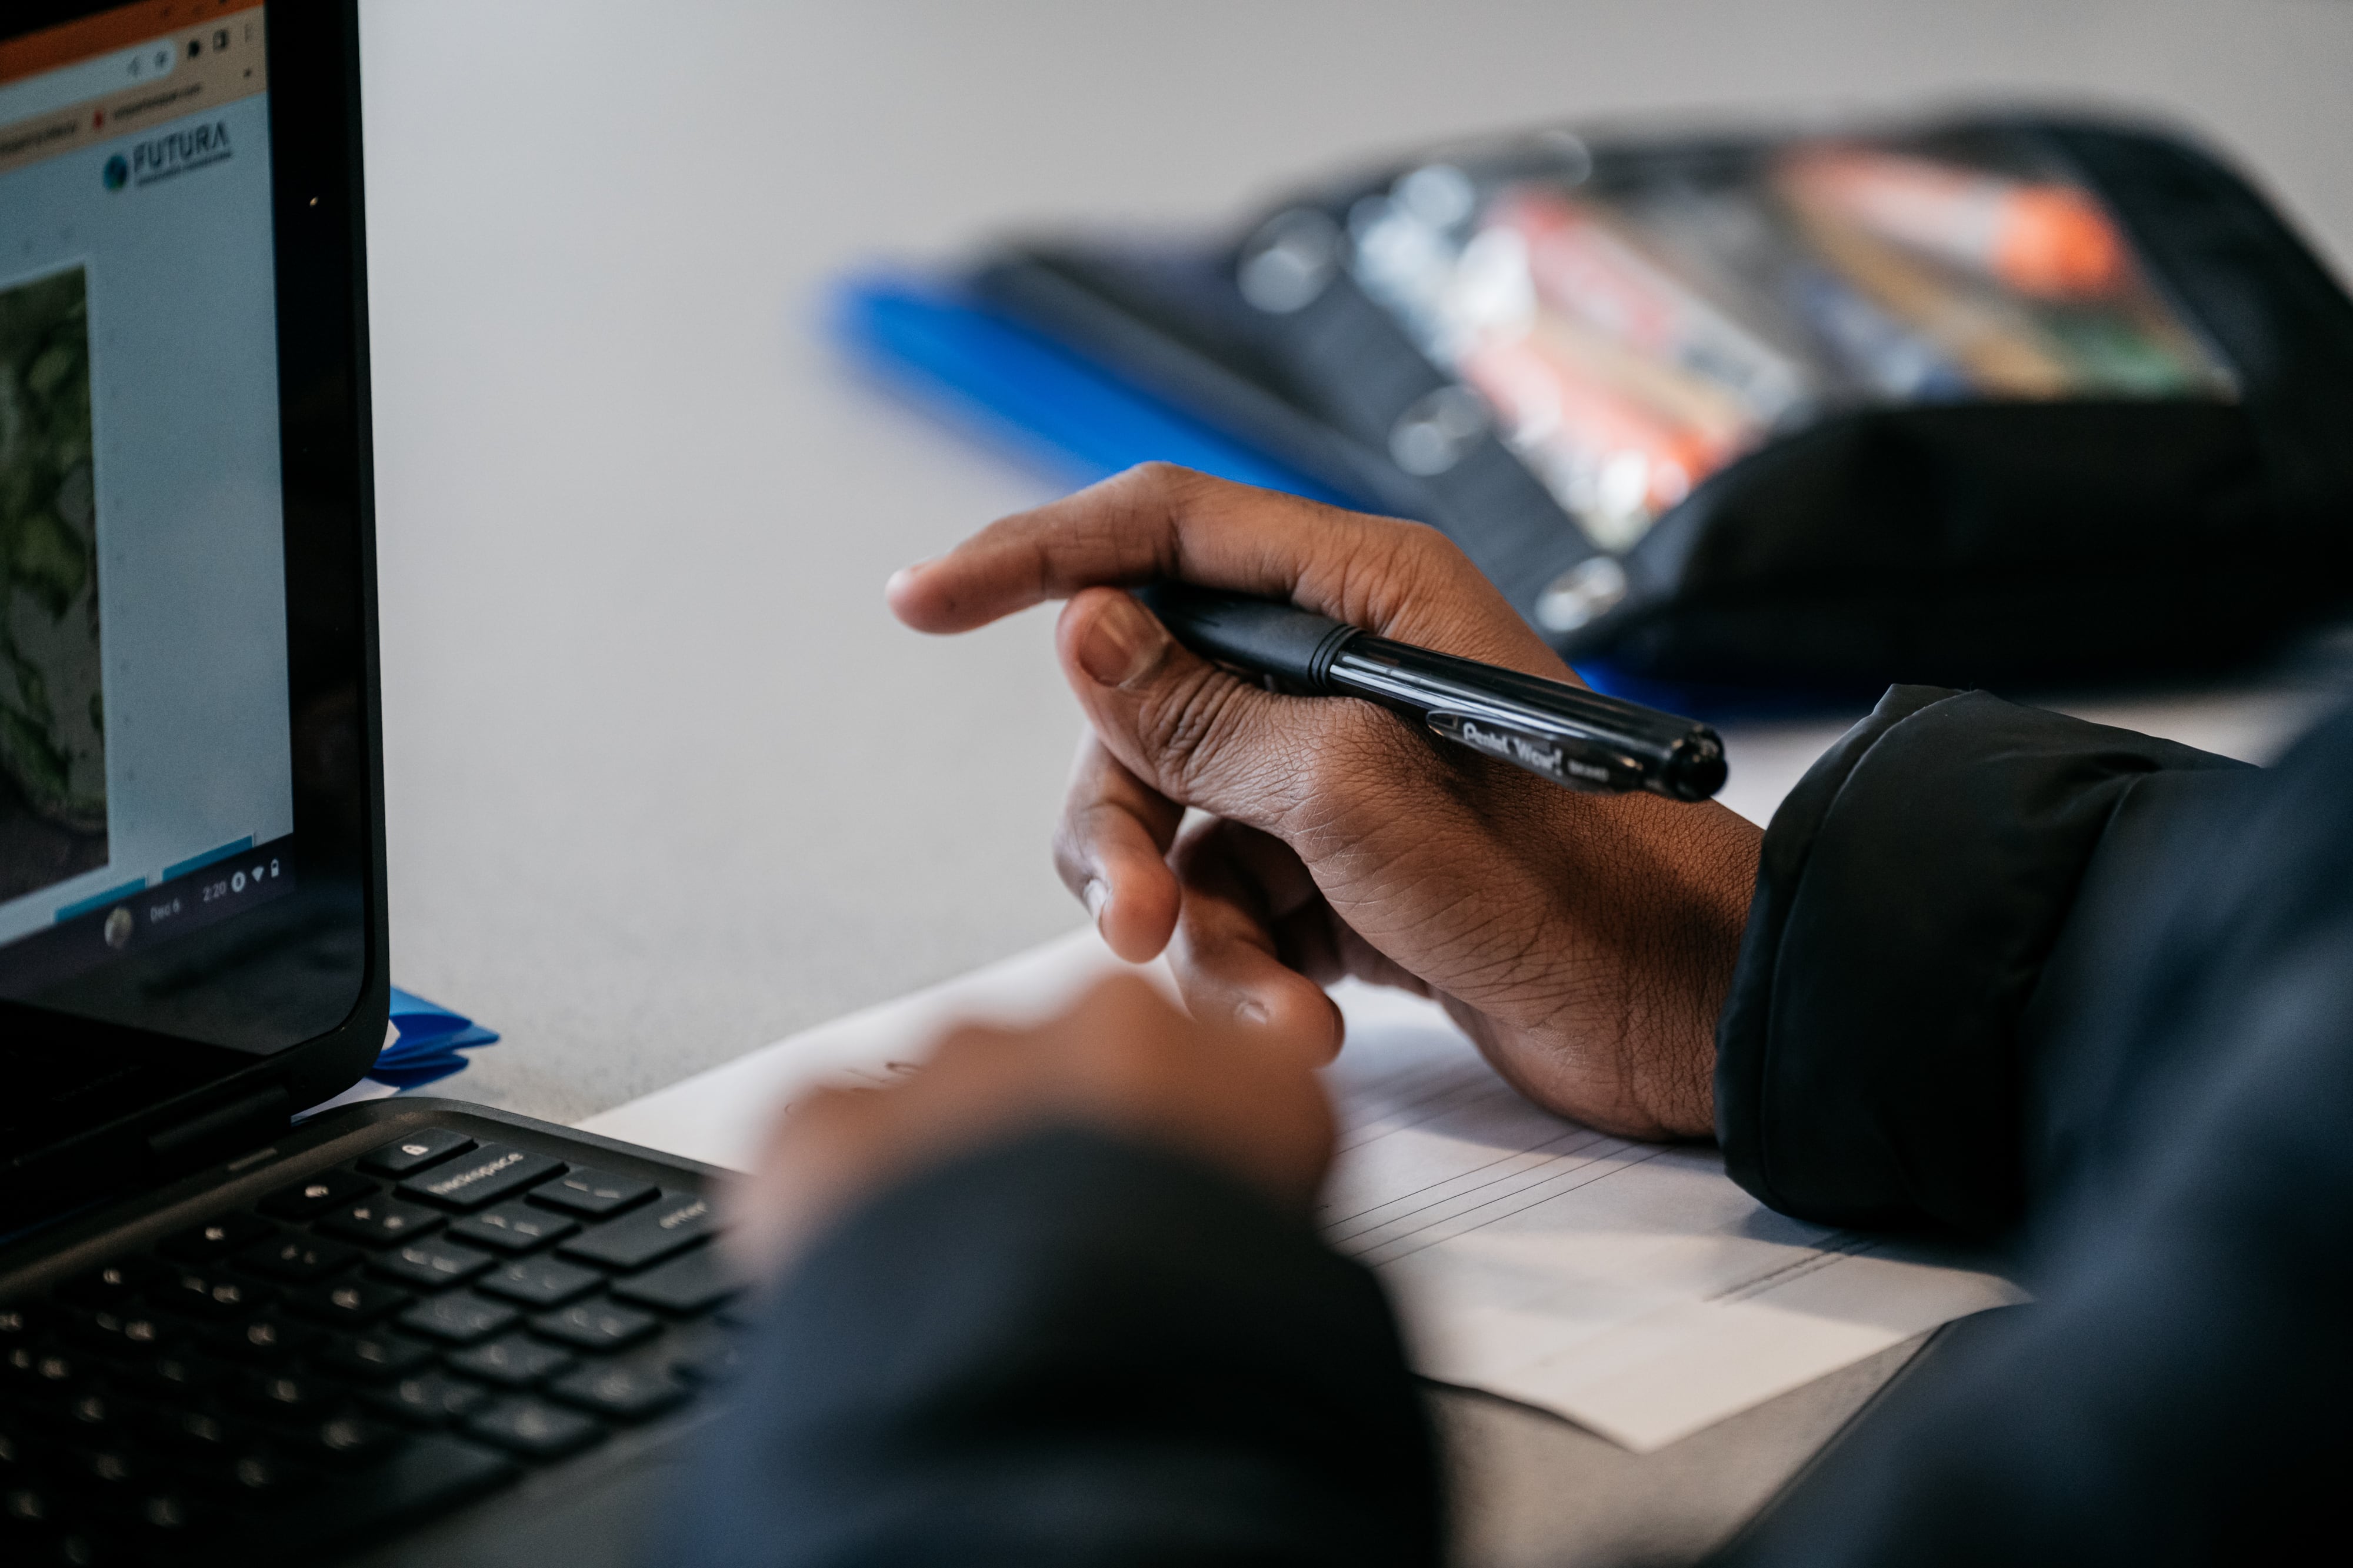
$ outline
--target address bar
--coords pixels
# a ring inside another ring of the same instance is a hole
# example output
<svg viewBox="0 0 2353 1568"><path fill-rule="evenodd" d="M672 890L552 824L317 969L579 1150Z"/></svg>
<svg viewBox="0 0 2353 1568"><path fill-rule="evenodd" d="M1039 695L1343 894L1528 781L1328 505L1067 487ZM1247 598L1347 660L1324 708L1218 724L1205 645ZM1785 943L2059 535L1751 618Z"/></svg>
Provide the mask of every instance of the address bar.
<svg viewBox="0 0 2353 1568"><path fill-rule="evenodd" d="M164 79L173 72L179 53L174 40L166 38L76 62L0 87L0 127L30 119L129 88Z"/></svg>

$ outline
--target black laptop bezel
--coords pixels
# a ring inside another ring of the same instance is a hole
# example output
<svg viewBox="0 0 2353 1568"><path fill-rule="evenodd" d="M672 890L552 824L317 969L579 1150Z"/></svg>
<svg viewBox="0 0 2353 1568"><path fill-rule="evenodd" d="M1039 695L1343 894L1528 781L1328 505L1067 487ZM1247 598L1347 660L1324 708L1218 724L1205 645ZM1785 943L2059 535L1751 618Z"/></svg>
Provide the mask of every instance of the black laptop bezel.
<svg viewBox="0 0 2353 1568"><path fill-rule="evenodd" d="M101 1058L120 1071L75 1073L52 1107L24 1106L57 1133L33 1148L0 1149L0 1232L172 1174L273 1136L290 1114L356 1084L381 1048L389 1010L387 958L356 0L275 0L266 6L290 701L297 751L294 830L311 920L347 924L358 965L328 982L352 992L337 1024L264 1056L21 1003L0 1000L0 1068L21 1093L38 1093L43 1063ZM11 37L119 8L119 0L97 4L34 0L7 26ZM158 9L158 31L179 31L229 7L195 0Z"/></svg>

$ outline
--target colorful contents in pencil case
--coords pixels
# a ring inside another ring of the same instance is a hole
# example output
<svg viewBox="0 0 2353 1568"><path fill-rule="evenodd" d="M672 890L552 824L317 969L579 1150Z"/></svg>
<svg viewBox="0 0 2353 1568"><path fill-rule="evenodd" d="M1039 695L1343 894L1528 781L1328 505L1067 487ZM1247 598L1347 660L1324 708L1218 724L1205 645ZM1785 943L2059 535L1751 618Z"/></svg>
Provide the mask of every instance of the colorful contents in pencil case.
<svg viewBox="0 0 2353 1568"><path fill-rule="evenodd" d="M1966 167L1949 161L1832 144L1808 144L1780 159L1773 179L1799 235L1847 284L1893 319L1900 331L1959 368L1971 392L2013 397L2230 396L2232 381L2147 284L2125 237L2089 192L2053 177L2026 178Z"/></svg>
<svg viewBox="0 0 2353 1568"><path fill-rule="evenodd" d="M1625 548L1706 474L1747 448L1807 397L1803 366L1680 279L1602 206L1527 183L1504 187L1472 226L1434 220L1472 210L1472 198L1443 204L1431 196L1469 177L1440 165L1401 180L1394 198L1371 198L1351 215L1358 276L1367 291L1391 306L1433 359L1460 376L1494 409L1502 437L1605 548Z"/></svg>
<svg viewBox="0 0 2353 1568"><path fill-rule="evenodd" d="M2044 300L2109 298L2126 286L2130 271L2126 245L2097 204L2087 193L2064 184L2013 179L1928 158L1831 145L1803 150L1788 160L1781 175L1784 187L1801 207L1835 214L1879 235L1999 282L2020 294Z"/></svg>
<svg viewBox="0 0 2353 1568"><path fill-rule="evenodd" d="M1425 164L1349 213L1350 267L1361 288L1389 309L1427 355L1483 401L1505 441L1603 549L1621 552L1710 474L1772 438L1840 409L1938 401L2235 395L2232 379L2147 284L2126 238L2093 195L2058 174L1856 142L1793 141L1741 160L1597 171L1588 153L1556 136L1554 154L1524 146L1493 167Z"/></svg>
<svg viewBox="0 0 2353 1568"><path fill-rule="evenodd" d="M462 1070L469 1063L460 1051L498 1042L499 1035L458 1014L396 987L391 992L391 1022L396 1033L394 1040L384 1047L367 1078L405 1090L430 1083Z"/></svg>

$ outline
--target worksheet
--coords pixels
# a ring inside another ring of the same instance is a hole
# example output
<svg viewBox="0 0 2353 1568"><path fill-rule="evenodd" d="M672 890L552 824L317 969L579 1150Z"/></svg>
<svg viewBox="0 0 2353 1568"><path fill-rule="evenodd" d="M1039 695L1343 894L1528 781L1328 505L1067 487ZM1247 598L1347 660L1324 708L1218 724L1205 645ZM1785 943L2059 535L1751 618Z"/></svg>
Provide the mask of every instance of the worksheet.
<svg viewBox="0 0 2353 1568"><path fill-rule="evenodd" d="M1987 1260L1902 1248L1774 1214L1730 1181L1714 1147L1643 1144L1598 1132L1536 1109L1500 1079L1433 1004L1353 984L1337 992L1348 1022L1348 1043L1329 1074L1345 1131L1320 1218L1332 1243L1376 1269L1401 1307L1422 1373L1555 1411L1635 1451L1647 1451L1951 1319L2023 1298Z"/></svg>
<svg viewBox="0 0 2353 1568"><path fill-rule="evenodd" d="M1611 1137L1536 1109L1503 1081L1434 1003L1352 983L1334 991L1347 1022L1347 1044L1327 1075L1343 1132L1318 1219L1334 1245L1374 1268L1398 1303L1419 1371L1434 1380L1487 1391L1558 1414L1630 1449L1646 1452L1954 1318L2024 1299L1991 1260L1892 1245L1778 1215L1730 1182L1713 1147L1650 1145ZM582 1129L737 1169L750 1163L768 1126L794 1094L827 1079L884 1080L959 1017L1016 1022L1050 1013L1094 979L1123 967L1088 930L946 984L806 1032L581 1123ZM1166 987L1165 969L1142 971Z"/></svg>

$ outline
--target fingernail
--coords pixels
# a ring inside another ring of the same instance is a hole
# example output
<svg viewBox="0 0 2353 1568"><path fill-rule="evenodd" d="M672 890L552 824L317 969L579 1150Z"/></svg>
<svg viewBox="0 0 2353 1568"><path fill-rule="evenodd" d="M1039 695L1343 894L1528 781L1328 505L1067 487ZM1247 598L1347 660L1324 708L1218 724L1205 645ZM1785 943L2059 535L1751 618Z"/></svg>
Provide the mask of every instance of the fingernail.
<svg viewBox="0 0 2353 1568"><path fill-rule="evenodd" d="M1234 1008L1237 1020L1253 1026L1264 1026L1271 1022L1271 1011L1263 1004L1254 998L1246 998Z"/></svg>
<svg viewBox="0 0 2353 1568"><path fill-rule="evenodd" d="M1122 595L1105 604L1086 629L1075 652L1079 663L1089 676L1102 685L1125 687L1149 674L1158 665L1169 641L1159 621L1133 599Z"/></svg>
<svg viewBox="0 0 2353 1568"><path fill-rule="evenodd" d="M922 571L931 563L931 560L927 558L902 567L892 574L886 583L886 595L894 595Z"/></svg>
<svg viewBox="0 0 2353 1568"><path fill-rule="evenodd" d="M1082 889L1082 899L1092 919L1099 924L1103 910L1110 901L1110 890L1106 883L1099 879L1090 879Z"/></svg>

